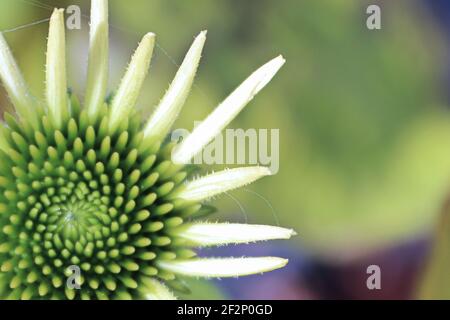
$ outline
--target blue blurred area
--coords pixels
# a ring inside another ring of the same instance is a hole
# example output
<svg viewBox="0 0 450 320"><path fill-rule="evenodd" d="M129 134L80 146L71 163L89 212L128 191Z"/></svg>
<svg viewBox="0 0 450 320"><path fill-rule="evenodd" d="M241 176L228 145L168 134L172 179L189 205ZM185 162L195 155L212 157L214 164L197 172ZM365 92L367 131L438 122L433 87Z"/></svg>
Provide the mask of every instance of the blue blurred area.
<svg viewBox="0 0 450 320"><path fill-rule="evenodd" d="M252 244L229 246L201 250L200 255L222 257L233 256L237 257L244 256L277 256L289 259L289 262L285 268L277 270L261 275L255 275L237 278L231 278L216 280L217 285L221 287L227 296L234 299L312 299L314 295L307 286L306 279L309 273L312 272L313 262L307 253L296 247L267 243L259 243L257 244Z"/></svg>
<svg viewBox="0 0 450 320"><path fill-rule="evenodd" d="M445 41L444 45L445 49L444 53L445 57L445 65L442 66L442 72L441 76L442 82L440 86L442 91L448 102L450 102L450 89L449 91L450 83L450 19L450 1L444 0L439 0L429 1L423 0L423 5L429 8L435 19L436 24L439 28L441 32L442 37Z"/></svg>
<svg viewBox="0 0 450 320"><path fill-rule="evenodd" d="M423 0L423 4L431 9L432 12L435 17L440 23L442 25L443 31L447 31L450 30L450 1L446 0L435 0L431 1ZM448 32L444 32L443 34L450 40L450 33Z"/></svg>
<svg viewBox="0 0 450 320"><path fill-rule="evenodd" d="M413 292L417 285L417 276L424 267L424 262L428 253L429 243L428 239L419 239L412 242L394 246L388 249L373 253L350 262L339 263L315 259L297 248L274 244L262 244L240 245L209 249L203 249L199 254L203 256L225 257L230 256L278 256L290 259L286 268L261 275L256 275L239 278L229 278L216 280L217 286L221 288L227 297L234 299L390 299L414 299ZM381 273L381 290L368 290L366 283L368 277L367 268L371 265L376 265L380 267Z"/></svg>

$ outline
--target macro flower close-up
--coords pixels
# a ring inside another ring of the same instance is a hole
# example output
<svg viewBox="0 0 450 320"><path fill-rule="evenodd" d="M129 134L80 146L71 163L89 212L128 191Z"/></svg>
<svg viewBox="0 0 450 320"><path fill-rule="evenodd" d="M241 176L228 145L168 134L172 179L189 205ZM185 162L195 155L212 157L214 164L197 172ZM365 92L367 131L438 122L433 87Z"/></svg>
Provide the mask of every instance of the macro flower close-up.
<svg viewBox="0 0 450 320"><path fill-rule="evenodd" d="M226 169L203 175L198 174L198 167L188 162L220 133L273 77L285 62L281 56L274 58L254 72L226 98L186 137L179 144L166 138L180 112L192 86L206 38L206 31L200 32L193 42L166 93L147 120L135 107L149 68L155 41L154 33L144 35L132 57L119 85L112 95L107 95L109 57L108 20L108 0L92 0L91 4L88 70L84 99L78 100L76 91L68 90L66 68L65 22L63 9L55 9L50 17L45 70L45 96L42 100L32 95L4 37L0 33L0 77L15 112L5 112L0 138L0 297L8 299L174 299L178 292L189 290L182 277L235 277L265 272L284 267L288 262L284 258L268 256L248 257L197 257L195 248L289 238L295 234L293 230L274 226L218 222L207 218L215 210L208 201L213 197L248 184L272 173L264 166L249 166ZM76 267L80 275L69 287L67 281Z"/></svg>
<svg viewBox="0 0 450 320"><path fill-rule="evenodd" d="M81 314L87 306L128 317L130 313L181 319L250 318L287 319L311 306L313 313L329 313L334 316L351 305L327 300L450 300L450 2L446 0L189 0L0 0L0 308L11 306L15 314L29 310L28 305L56 313L54 306L61 305ZM384 308L373 308L375 314Z"/></svg>

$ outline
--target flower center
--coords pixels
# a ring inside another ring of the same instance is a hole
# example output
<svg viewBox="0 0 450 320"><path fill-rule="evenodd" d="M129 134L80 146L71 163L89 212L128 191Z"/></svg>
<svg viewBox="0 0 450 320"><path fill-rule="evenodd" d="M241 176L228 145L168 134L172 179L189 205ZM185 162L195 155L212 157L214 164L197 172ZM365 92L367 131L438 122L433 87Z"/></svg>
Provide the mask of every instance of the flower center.
<svg viewBox="0 0 450 320"><path fill-rule="evenodd" d="M76 239L81 235L88 233L94 234L99 228L100 223L99 216L101 216L102 210L98 207L86 201L71 201L60 205L60 209L57 222L58 230L63 237L68 238Z"/></svg>

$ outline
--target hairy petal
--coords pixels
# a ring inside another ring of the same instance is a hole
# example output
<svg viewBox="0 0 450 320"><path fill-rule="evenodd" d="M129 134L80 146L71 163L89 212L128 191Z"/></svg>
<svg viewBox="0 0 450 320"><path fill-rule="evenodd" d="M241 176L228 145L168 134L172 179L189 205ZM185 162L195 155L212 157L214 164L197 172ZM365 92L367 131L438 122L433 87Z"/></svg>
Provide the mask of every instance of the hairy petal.
<svg viewBox="0 0 450 320"><path fill-rule="evenodd" d="M182 64L177 72L175 77L166 93L153 114L144 128L144 135L147 137L151 137L160 138L165 136L176 119L190 91L198 66L201 57L201 53L206 39L206 31L202 31L196 38L185 57Z"/></svg>
<svg viewBox="0 0 450 320"><path fill-rule="evenodd" d="M37 129L38 123L38 118L37 116L39 112L37 103L32 96L15 60L7 43L4 38L2 33L0 33L0 77L11 101L19 114L26 119Z"/></svg>
<svg viewBox="0 0 450 320"><path fill-rule="evenodd" d="M65 41L65 26L64 22L63 9L55 9L51 17L50 22L47 50L46 77L46 96L49 112L57 128L61 127L64 120L68 118L68 106L67 91Z"/></svg>
<svg viewBox="0 0 450 320"><path fill-rule="evenodd" d="M138 97L143 83L148 72L155 41L155 35L152 33L147 33L141 41L130 62L127 70L121 81L119 88L113 99L111 106L111 116L109 122L109 126L110 132L114 132L124 118L128 116L134 107Z"/></svg>
<svg viewBox="0 0 450 320"><path fill-rule="evenodd" d="M193 246L207 246L244 243L269 240L282 239L287 239L296 234L293 230L280 227L261 225L240 224L230 223L215 223L195 222L181 226L175 233L177 236L189 241L187 242Z"/></svg>
<svg viewBox="0 0 450 320"><path fill-rule="evenodd" d="M259 166L254 166L252 167L247 167L228 169L210 174L195 180L188 182L180 193L176 194L176 197L191 201L197 201L204 200L227 191L238 188L253 182L259 178L272 174L268 168Z"/></svg>
<svg viewBox="0 0 450 320"><path fill-rule="evenodd" d="M95 120L102 105L103 105L107 89L108 79L108 65L109 61L108 50L108 0L91 0L91 7L90 40L88 68L88 73L86 91L85 106L89 116L92 121Z"/></svg>
<svg viewBox="0 0 450 320"><path fill-rule="evenodd" d="M237 115L254 97L272 78L278 71L285 62L283 56L278 56L261 67L251 75L236 89L201 123L197 126L191 134L186 137L176 149L173 154L172 160L176 163L185 164L193 157L228 125Z"/></svg>
<svg viewBox="0 0 450 320"><path fill-rule="evenodd" d="M144 284L146 288L145 293L145 297L149 300L176 300L176 298L173 294L169 288L159 281L151 278L145 278L145 280L143 280L143 284Z"/></svg>
<svg viewBox="0 0 450 320"><path fill-rule="evenodd" d="M174 273L188 276L201 277L234 277L262 273L284 267L288 263L287 259L275 257L244 257L242 258L204 258L184 260L162 261L158 261L157 263L160 268Z"/></svg>

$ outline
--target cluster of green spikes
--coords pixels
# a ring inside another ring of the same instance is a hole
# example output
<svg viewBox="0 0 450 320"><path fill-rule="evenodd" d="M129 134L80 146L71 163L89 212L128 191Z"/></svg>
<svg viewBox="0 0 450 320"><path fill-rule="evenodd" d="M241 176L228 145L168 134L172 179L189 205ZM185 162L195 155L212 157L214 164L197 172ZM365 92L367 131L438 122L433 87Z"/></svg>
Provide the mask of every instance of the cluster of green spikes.
<svg viewBox="0 0 450 320"><path fill-rule="evenodd" d="M168 143L161 147L142 149L142 137L138 117L127 122L113 135L108 134L105 109L101 114L100 121L90 124L84 111L80 112L76 99L72 97L70 119L59 130L44 115L40 130L34 130L25 123L18 124L11 115L4 115L9 128L4 128L4 136L10 138L8 144L11 148L8 154L0 150L1 163L0 172L0 227L0 259L1 263L0 292L7 295L2 298L24 299L36 297L49 298L142 298L146 295L145 284L141 292L136 289L150 277L157 275L169 284L179 287L174 274L160 270L153 262L157 259L189 258L195 255L193 251L182 248L183 241L171 235L171 230L183 223L186 218L211 212L210 207L202 207L199 203L170 200L189 172L170 162L170 150L173 145ZM80 284L84 290L76 290L66 286L67 278L73 273L66 268L71 265L81 266Z"/></svg>

